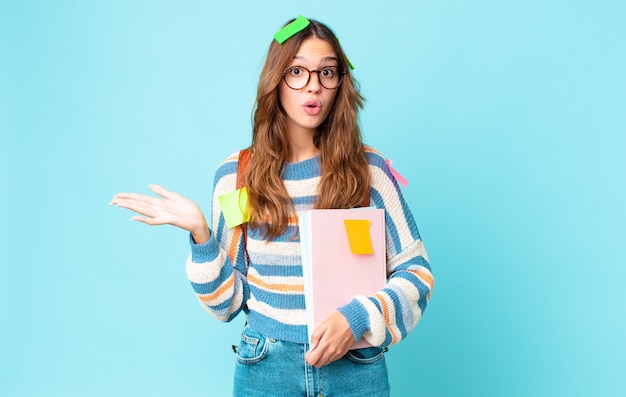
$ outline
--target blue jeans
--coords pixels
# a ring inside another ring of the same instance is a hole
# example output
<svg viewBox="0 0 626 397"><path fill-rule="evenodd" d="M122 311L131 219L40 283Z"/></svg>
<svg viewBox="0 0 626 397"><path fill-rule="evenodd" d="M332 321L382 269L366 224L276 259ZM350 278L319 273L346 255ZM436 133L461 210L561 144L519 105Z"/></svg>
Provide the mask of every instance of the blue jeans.
<svg viewBox="0 0 626 397"><path fill-rule="evenodd" d="M386 363L382 349L375 347L349 351L343 358L319 369L309 365L305 361L304 357L309 345L280 341L268 338L246 326L242 334L241 341L237 349L237 360L236 364L233 396L240 397L270 396L275 397L286 396L291 397L300 396L313 397L382 397L389 396L390 390Z"/></svg>

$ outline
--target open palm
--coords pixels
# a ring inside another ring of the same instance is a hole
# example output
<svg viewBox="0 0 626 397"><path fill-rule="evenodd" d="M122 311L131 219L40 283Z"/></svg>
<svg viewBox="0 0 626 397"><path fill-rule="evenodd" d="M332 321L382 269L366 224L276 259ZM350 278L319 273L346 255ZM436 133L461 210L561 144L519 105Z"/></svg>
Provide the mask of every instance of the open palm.
<svg viewBox="0 0 626 397"><path fill-rule="evenodd" d="M161 197L154 197L136 193L118 193L112 199L111 204L119 207L128 209L139 214L131 218L149 225L157 225L170 224L191 232L196 243L203 243L205 239L208 240L208 227L204 216L199 206L193 201L179 194L169 191L161 186L154 184L149 186L151 191Z"/></svg>

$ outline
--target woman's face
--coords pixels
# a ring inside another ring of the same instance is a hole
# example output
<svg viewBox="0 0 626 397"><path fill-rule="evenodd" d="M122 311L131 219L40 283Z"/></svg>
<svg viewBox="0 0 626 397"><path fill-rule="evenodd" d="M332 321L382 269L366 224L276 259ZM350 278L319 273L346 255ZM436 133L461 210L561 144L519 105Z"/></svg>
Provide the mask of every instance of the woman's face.
<svg viewBox="0 0 626 397"><path fill-rule="evenodd" d="M309 133L312 137L317 128L322 124L327 117L334 103L338 88L332 89L325 88L320 82L320 75L324 84L333 87L332 77L333 73L339 73L337 56L329 43L318 38L314 37L304 40L290 64L291 69L287 71L292 86L298 88L306 82L307 70L311 71L308 83L298 90L290 88L283 78L279 88L279 96L280 102L287 115L287 129L290 134L301 132Z"/></svg>

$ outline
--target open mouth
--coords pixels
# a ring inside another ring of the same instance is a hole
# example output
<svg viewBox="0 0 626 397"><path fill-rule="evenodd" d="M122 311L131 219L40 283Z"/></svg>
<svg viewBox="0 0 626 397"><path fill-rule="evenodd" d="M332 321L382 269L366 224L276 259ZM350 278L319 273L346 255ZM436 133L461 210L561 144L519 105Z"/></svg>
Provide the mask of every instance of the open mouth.
<svg viewBox="0 0 626 397"><path fill-rule="evenodd" d="M314 100L310 100L305 103L305 107L313 108L317 107L321 107L321 105L319 101Z"/></svg>
<svg viewBox="0 0 626 397"><path fill-rule="evenodd" d="M321 107L319 104L309 103L310 104L306 104L304 107L305 112L310 115L316 115L321 112Z"/></svg>
<svg viewBox="0 0 626 397"><path fill-rule="evenodd" d="M321 110L321 103L318 101L313 100L306 102L304 105L304 109L306 113L310 115L314 115L318 114Z"/></svg>

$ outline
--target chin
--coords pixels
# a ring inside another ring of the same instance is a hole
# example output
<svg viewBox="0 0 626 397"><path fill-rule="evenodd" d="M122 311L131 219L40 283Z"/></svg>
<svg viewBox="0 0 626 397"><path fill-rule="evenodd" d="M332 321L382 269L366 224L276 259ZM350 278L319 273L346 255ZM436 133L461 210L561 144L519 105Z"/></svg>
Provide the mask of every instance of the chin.
<svg viewBox="0 0 626 397"><path fill-rule="evenodd" d="M303 122L298 124L301 128L313 130L317 130L320 125L322 125L321 121L320 123Z"/></svg>

